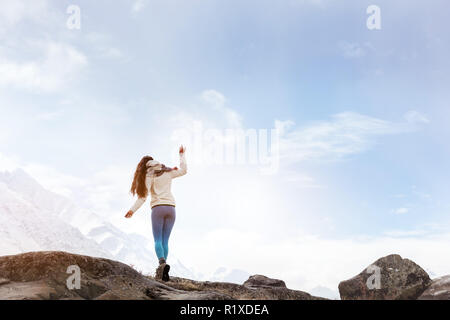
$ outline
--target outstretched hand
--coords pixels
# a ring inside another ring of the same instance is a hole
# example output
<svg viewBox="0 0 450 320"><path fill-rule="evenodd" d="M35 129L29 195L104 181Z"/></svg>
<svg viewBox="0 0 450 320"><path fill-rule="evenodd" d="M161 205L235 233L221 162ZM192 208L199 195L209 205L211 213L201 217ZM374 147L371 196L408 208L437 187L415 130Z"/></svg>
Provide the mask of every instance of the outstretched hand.
<svg viewBox="0 0 450 320"><path fill-rule="evenodd" d="M186 146L185 148L182 144L179 149L179 153L181 154L185 153L186 149Z"/></svg>
<svg viewBox="0 0 450 320"><path fill-rule="evenodd" d="M131 218L133 216L134 212L130 210L130 212L129 210L125 216L125 218Z"/></svg>

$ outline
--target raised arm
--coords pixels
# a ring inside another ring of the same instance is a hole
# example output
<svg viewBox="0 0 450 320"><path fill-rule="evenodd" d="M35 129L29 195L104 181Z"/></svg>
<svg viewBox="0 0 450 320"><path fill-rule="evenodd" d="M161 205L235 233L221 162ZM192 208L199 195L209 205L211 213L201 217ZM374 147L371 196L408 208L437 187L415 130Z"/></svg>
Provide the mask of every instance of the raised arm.
<svg viewBox="0 0 450 320"><path fill-rule="evenodd" d="M186 148L182 146L181 146L179 151L180 159L180 167L175 170L173 170L170 172L173 178L179 177L185 175L187 172L187 167L185 155Z"/></svg>

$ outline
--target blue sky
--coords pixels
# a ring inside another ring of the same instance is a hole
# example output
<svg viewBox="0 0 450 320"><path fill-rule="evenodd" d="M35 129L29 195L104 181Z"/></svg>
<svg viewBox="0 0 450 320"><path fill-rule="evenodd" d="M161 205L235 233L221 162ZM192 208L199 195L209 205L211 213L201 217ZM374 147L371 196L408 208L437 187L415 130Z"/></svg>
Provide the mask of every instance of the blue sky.
<svg viewBox="0 0 450 320"><path fill-rule="evenodd" d="M133 200L127 193L133 169L141 156L148 153L169 165L174 165L172 154L180 142L188 144L188 157L193 154L188 142L173 138L173 132L199 122L206 128L273 129L277 123L286 129L281 139L280 168L276 175L264 176L252 166L191 164L189 175L175 183L174 192L178 202L179 219L173 239L174 249L188 263L196 264L196 257L208 252L207 240L224 253L215 255L218 264L282 276L271 262L256 262L259 250L275 250L274 255L302 266L302 250L308 245L326 256L331 254L325 240L349 251L364 238L367 246L353 270L358 271L379 256L397 250L425 262L436 273L448 271L439 257L430 255L429 243L438 248L448 240L449 183L449 70L448 3L444 1L336 1L326 0L226 1L109 1L2 1L0 19L0 162L4 169L22 166L48 188L64 194L103 215L125 230L150 235L148 208L132 221L121 220ZM381 8L382 30L368 30L366 8L373 3ZM81 30L68 30L66 8L72 3L81 8ZM285 277L292 286L334 285L336 278L331 277L325 284L291 275ZM246 241L248 261L233 252L234 241ZM340 277L349 275L342 262ZM430 242L429 237L443 236ZM210 267L206 262L198 269ZM252 239L261 239L252 246ZM296 259L291 250L299 252Z"/></svg>

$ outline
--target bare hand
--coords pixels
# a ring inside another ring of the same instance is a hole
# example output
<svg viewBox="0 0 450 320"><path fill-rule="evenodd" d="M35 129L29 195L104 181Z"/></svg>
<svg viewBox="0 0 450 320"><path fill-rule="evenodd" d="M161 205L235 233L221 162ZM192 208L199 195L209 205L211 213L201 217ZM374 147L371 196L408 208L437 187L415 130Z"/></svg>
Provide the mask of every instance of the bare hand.
<svg viewBox="0 0 450 320"><path fill-rule="evenodd" d="M182 154L186 151L186 149L182 144L179 149L179 153Z"/></svg>
<svg viewBox="0 0 450 320"><path fill-rule="evenodd" d="M131 218L133 216L134 212L130 210L130 212L129 210L125 216L125 218Z"/></svg>

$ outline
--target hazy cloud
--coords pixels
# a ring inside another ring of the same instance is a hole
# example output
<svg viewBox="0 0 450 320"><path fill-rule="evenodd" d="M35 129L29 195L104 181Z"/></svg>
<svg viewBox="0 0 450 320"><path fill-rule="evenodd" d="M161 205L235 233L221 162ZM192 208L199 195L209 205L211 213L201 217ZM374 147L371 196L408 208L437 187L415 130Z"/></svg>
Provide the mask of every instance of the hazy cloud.
<svg viewBox="0 0 450 320"><path fill-rule="evenodd" d="M0 86L11 86L15 88L37 91L52 92L63 88L72 80L76 78L83 67L87 65L87 57L81 52L72 46L64 43L50 41L46 42L38 42L33 44L39 58L31 60L20 60L4 54L0 53Z"/></svg>
<svg viewBox="0 0 450 320"><path fill-rule="evenodd" d="M340 159L346 156L363 152L369 149L374 143L377 137L395 134L410 132L416 129L408 122L394 122L376 118L353 112L344 112L332 116L330 120L321 121L302 127L295 127L292 121L286 122L277 121L277 126L282 126L285 133L281 137L280 147L282 155L287 161L298 161L314 159L318 159L331 160Z"/></svg>

